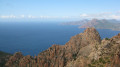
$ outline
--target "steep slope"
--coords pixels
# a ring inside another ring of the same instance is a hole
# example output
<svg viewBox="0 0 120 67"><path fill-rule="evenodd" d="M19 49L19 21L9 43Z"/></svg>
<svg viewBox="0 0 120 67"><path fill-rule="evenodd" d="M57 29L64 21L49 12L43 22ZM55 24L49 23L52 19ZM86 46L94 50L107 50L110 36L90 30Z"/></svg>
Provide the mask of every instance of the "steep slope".
<svg viewBox="0 0 120 67"><path fill-rule="evenodd" d="M11 54L3 52L4 51L0 51L0 67L4 67L5 63L10 59L8 58L12 55Z"/></svg>
<svg viewBox="0 0 120 67"><path fill-rule="evenodd" d="M76 60L71 61L65 66L68 67L120 67L120 32L118 35L113 37L110 39L106 39L102 40L100 45L94 45L91 50L91 51L88 55L84 56L83 55L79 55ZM81 53L86 54L85 51L87 50L83 49L85 50ZM87 48L88 50L88 47Z"/></svg>
<svg viewBox="0 0 120 67"><path fill-rule="evenodd" d="M81 28L88 28L93 27L98 24L100 23L100 22L98 19L93 19L89 21L85 24L80 27ZM103 23L105 22L101 22L102 24Z"/></svg>
<svg viewBox="0 0 120 67"><path fill-rule="evenodd" d="M109 20L105 19L98 19L86 20L87 19L79 21L70 22L62 23L64 25L78 25L79 27L77 28L89 28L93 27L97 29L108 29L120 31L120 21L112 19Z"/></svg>
<svg viewBox="0 0 120 67"><path fill-rule="evenodd" d="M19 52L16 53L12 56L10 58L6 64L7 67L89 67L96 66L98 67L99 65L104 66L109 65L108 67L111 65L113 65L115 67L119 66L119 56L120 48L119 50L120 44L120 34L110 39L106 40L105 39L101 41L100 35L99 34L96 30L95 28L87 28L84 32L79 34L72 37L71 38L65 45L54 45L46 50L42 52L37 56L33 57L29 55L28 56L24 56ZM107 58L105 61L106 56ZM112 59L114 60L111 60Z"/></svg>
<svg viewBox="0 0 120 67"><path fill-rule="evenodd" d="M88 28L93 27L97 29L109 29L116 30L120 30L120 23L119 23L115 20L107 20L105 19L101 20L95 19L93 19L89 21L85 24L81 26L78 27L81 28Z"/></svg>

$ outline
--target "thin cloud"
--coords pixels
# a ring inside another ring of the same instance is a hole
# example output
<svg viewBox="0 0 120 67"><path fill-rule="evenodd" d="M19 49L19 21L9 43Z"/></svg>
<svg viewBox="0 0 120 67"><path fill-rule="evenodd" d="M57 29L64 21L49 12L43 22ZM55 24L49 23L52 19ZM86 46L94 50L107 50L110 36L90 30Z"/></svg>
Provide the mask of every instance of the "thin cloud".
<svg viewBox="0 0 120 67"><path fill-rule="evenodd" d="M79 16L83 17L87 17L89 15L85 14L82 14Z"/></svg>
<svg viewBox="0 0 120 67"><path fill-rule="evenodd" d="M120 14L120 10L116 12L118 13L116 14Z"/></svg>
<svg viewBox="0 0 120 67"><path fill-rule="evenodd" d="M25 15L22 15L19 17L24 18L25 18Z"/></svg>
<svg viewBox="0 0 120 67"><path fill-rule="evenodd" d="M0 18L4 18L2 19L9 18L16 18L16 16L14 15L3 15L1 16L0 17Z"/></svg>
<svg viewBox="0 0 120 67"><path fill-rule="evenodd" d="M117 15L110 12L102 12L104 13L91 14L82 14L81 13L80 18L89 19L95 18L102 19L115 19L120 20L120 15L117 14Z"/></svg>
<svg viewBox="0 0 120 67"><path fill-rule="evenodd" d="M80 19L91 19L95 18L102 19L115 19L120 20L120 13L119 15L116 11L116 13L108 12L104 12L100 13L90 14L84 13L78 16L38 16L28 15L24 15L24 14L16 16L12 14L13 15L1 15L0 18L4 19L11 18L16 19L17 17L17 19L21 18L34 19L77 19L75 18Z"/></svg>
<svg viewBox="0 0 120 67"><path fill-rule="evenodd" d="M36 16L28 15L28 18L38 18Z"/></svg>
<svg viewBox="0 0 120 67"><path fill-rule="evenodd" d="M110 15L111 19L115 19L119 20L120 19L120 15L111 15L111 17Z"/></svg>

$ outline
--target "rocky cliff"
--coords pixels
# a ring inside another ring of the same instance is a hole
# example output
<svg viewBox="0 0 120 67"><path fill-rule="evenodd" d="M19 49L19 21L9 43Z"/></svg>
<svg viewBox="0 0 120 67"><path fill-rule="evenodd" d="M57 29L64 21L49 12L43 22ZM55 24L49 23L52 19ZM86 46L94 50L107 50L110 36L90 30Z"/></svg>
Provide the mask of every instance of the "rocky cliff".
<svg viewBox="0 0 120 67"><path fill-rule="evenodd" d="M1 51L0 52L0 67L4 67L6 62L8 61L10 56L13 56L11 54Z"/></svg>
<svg viewBox="0 0 120 67"><path fill-rule="evenodd" d="M97 32L95 28L87 28L84 32L79 34L72 37L71 38L65 45L54 45L46 50L42 52L37 56L33 57L29 55L27 56L23 56L22 53L18 52L16 53L12 56L9 59L6 63L5 66L8 67L120 67L120 34L117 35L109 39L105 39L101 40L99 33Z"/></svg>

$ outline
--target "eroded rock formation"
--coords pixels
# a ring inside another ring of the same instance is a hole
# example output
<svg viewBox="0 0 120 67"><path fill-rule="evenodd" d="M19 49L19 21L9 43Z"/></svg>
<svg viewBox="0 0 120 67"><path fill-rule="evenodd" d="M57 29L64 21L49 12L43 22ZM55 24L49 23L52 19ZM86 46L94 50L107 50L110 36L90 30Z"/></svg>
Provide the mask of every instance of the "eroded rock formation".
<svg viewBox="0 0 120 67"><path fill-rule="evenodd" d="M10 58L6 64L7 67L93 67L91 66L98 67L111 67L111 64L114 67L119 67L120 65L120 34L119 34L116 36L112 37L112 38L107 40L105 39L101 41L100 35L99 34L96 30L95 28L87 28L84 32L79 34L72 37L71 38L65 45L54 45L46 50L42 52L37 56L33 57L29 55L27 56L23 56L20 52L16 53L12 56Z"/></svg>

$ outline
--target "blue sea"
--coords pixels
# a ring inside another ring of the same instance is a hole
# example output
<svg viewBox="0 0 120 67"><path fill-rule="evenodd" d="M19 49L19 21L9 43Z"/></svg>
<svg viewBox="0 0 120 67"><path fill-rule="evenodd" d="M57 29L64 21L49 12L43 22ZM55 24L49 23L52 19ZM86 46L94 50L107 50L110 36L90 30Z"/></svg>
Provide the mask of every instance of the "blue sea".
<svg viewBox="0 0 120 67"><path fill-rule="evenodd" d="M42 51L46 50L47 49L54 44L64 45L65 43L69 41L71 37L84 31L86 29L79 29L78 26L66 25L61 25L61 23L59 22L0 22L0 50L3 51L10 53L12 53L12 54L19 51L23 53L23 55L31 55L33 56L38 54ZM106 38L111 38L113 36L117 35L120 31L114 31L107 29L97 29L100 34L102 39L108 37Z"/></svg>

